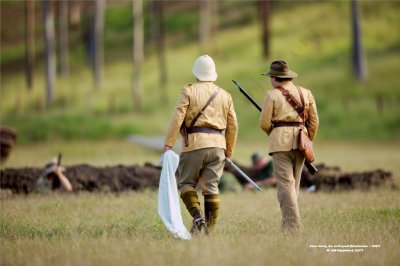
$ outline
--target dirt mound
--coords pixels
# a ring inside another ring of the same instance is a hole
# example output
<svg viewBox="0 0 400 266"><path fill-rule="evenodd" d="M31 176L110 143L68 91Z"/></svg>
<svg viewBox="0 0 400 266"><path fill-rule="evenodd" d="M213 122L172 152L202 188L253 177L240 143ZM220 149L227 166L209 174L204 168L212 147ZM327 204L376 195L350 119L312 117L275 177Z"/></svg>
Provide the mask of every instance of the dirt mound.
<svg viewBox="0 0 400 266"><path fill-rule="evenodd" d="M359 189L366 190L373 188L386 187L396 188L394 183L392 174L391 172L380 169L362 172L344 172L337 166L330 167L323 164L319 164L315 166L318 168L317 174L311 175L306 167L303 168L302 177L300 187L306 189L313 187L313 191L330 191ZM258 170L253 167L249 167L238 164L240 163L234 162L238 166L250 177L254 180L257 175ZM247 181L237 173L228 165L226 165L224 170L230 172L235 176L239 183L243 185L247 183Z"/></svg>
<svg viewBox="0 0 400 266"><path fill-rule="evenodd" d="M128 190L154 189L158 187L161 168L150 163L147 163L143 166L136 165L132 166L127 166L121 165L105 167L96 167L85 164L66 167L65 175L68 177L75 191L107 191L118 192ZM371 189L369 188L388 186L395 187L391 172L380 169L372 171L350 173L342 172L339 167L329 167L323 164L317 165L319 172L313 176L304 167L302 175L301 188L309 188L314 186L314 190L330 191L358 189ZM34 190L36 181L43 171L41 168L8 168L0 171L1 177L1 189L6 189L10 190L14 193L24 193L28 194ZM253 179L257 174L257 170L251 167L244 166L235 162L247 175ZM224 170L232 173L237 179L243 186L247 181L231 168L227 165ZM56 189L60 184L53 184Z"/></svg>
<svg viewBox="0 0 400 266"><path fill-rule="evenodd" d="M347 190L358 189L365 190L382 187L390 187L394 189L396 188L393 178L392 172L381 169L359 172L343 172L338 166L330 167L323 164L319 164L315 166L320 170L314 176L309 173L307 169L303 169L301 186L304 187L316 186L316 190L332 191L341 190Z"/></svg>
<svg viewBox="0 0 400 266"><path fill-rule="evenodd" d="M70 181L75 191L110 191L117 192L125 190L139 190L147 188L157 188L158 186L161 168L150 164L143 166L133 165L135 166L125 166L121 165L106 167L96 167L85 164L80 165L69 166L64 173ZM42 169L38 168L23 168L15 169L9 168L1 171L1 189L9 189L15 193L29 193L33 191L35 186L36 181L42 173ZM52 184L56 189L60 184Z"/></svg>

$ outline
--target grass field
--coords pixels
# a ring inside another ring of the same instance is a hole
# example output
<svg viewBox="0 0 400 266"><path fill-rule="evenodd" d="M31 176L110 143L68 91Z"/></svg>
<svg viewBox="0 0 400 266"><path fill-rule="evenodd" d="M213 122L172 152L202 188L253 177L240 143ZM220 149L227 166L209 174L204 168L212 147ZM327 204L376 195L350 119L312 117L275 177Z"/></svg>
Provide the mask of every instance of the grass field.
<svg viewBox="0 0 400 266"><path fill-rule="evenodd" d="M399 248L400 215L399 192L383 190L365 193L359 192L323 194L300 194L300 208L304 226L301 234L296 237L285 237L280 231L280 213L274 188L260 193L243 192L222 194L221 218L216 233L210 237L199 237L189 241L176 240L166 231L157 214L157 191L148 191L139 193L109 194L53 195L46 196L34 195L27 197L22 196L1 200L1 265L396 265L400 259ZM353 249L353 252L328 252L328 245L334 246L359 245L363 247L351 248L335 248L343 250ZM190 226L190 219L186 211L182 210L183 216L186 226Z"/></svg>
<svg viewBox="0 0 400 266"><path fill-rule="evenodd" d="M188 241L176 240L167 232L157 214L157 191L132 192L119 194L83 193L71 195L44 195L14 196L1 199L0 233L1 241L1 265L396 265L400 258L398 251L400 247L400 192L385 189L366 192L317 193L313 194L301 192L299 200L301 213L304 225L303 231L298 237L284 237L280 231L280 213L274 188L260 193L243 192L222 194L221 220L216 234L211 237L201 237ZM112 140L99 142L56 142L18 146L7 163L11 166L41 165L51 153L56 153L61 149L64 153L63 162L67 165L84 162L97 165L106 165L139 163L147 161L157 162L160 154L125 142ZM398 186L399 161L398 142L351 142L338 141L317 143L318 161L341 166L344 171L361 171L382 168L393 171ZM252 151L259 150L263 143L239 142L234 158L242 162L248 161ZM324 245L356 245L365 245L360 252L327 252ZM186 211L182 210L185 226L190 227L190 218Z"/></svg>
<svg viewBox="0 0 400 266"><path fill-rule="evenodd" d="M119 194L93 193L38 195L14 195L0 199L0 265L261 265L400 265L400 192L385 189L367 192L301 193L299 198L304 230L296 237L285 237L280 231L280 212L274 188L260 193L243 192L222 194L221 217L216 234L210 237L199 237L189 241L176 240L167 232L157 214L157 191L132 192ZM374 170L380 168L392 171L396 184L400 186L400 120L399 65L400 36L398 32L400 4L393 1L361 1L363 40L369 75L367 82L357 83L352 76L350 61L350 38L349 3L340 1L305 2L274 9L271 25L271 58L267 60L261 57L260 30L255 18L248 24L221 30L217 36L218 53L212 54L216 62L219 76L217 84L232 94L238 115L239 129L238 144L233 158L244 164L250 164L250 156L255 150L266 154L266 137L258 127L259 113L244 100L231 81L236 78L260 104L269 81L258 75L268 68L270 59L284 58L299 75L295 82L311 89L317 101L321 124L315 145L317 162L322 162L329 166L339 166L345 172ZM85 64L83 50L71 52L71 75L66 78L57 77L54 103L46 109L44 101L45 82L43 65L37 61L33 91L26 90L24 74L4 72L1 78L1 123L18 129L18 141L9 158L1 167L41 167L51 158L62 152L64 166L85 163L100 166L123 164L128 165L158 162L160 154L128 142L124 139L130 134L155 135L164 134L180 89L185 83L192 82L191 65L200 52L195 38L187 39L184 44L169 46L166 51L169 82L166 87L169 103L163 107L160 103L160 87L158 83L158 67L155 53L147 51L143 68L143 87L144 107L141 112L133 112L132 96L131 27L126 25L124 33L109 25L107 29L103 86L98 92L93 89L92 74ZM131 20L130 8L116 6L106 14L107 23L122 23ZM328 252L329 245L366 245L356 252ZM191 19L184 23L196 23L191 15L177 15L169 16L168 20ZM190 227L190 216L182 209L185 226ZM9 50L2 50L2 59L7 58Z"/></svg>
<svg viewBox="0 0 400 266"><path fill-rule="evenodd" d="M312 90L317 102L321 124L319 137L326 139L346 139L389 140L398 139L400 135L399 107L400 97L398 88L400 84L396 76L400 69L400 36L398 32L400 4L392 1L377 2L364 0L361 4L362 10L363 41L368 70L368 79L364 82L356 82L351 69L351 33L349 19L349 3L340 1L329 1L324 3L306 2L275 10L271 19L271 56L267 59L262 57L259 25L256 21L219 31L217 38L218 52L209 52L216 62L218 74L217 84L232 94L240 125L239 137L251 140L259 130L257 126L259 115L237 90L231 80L236 78L258 102L262 103L264 92L270 87L269 80L259 74L267 70L271 61L277 59L286 59L299 76L294 82ZM110 36L123 36L121 40L116 39L113 47L105 47L105 63L102 89L93 90L92 73L85 63L83 52L71 54L71 72L69 78L56 77L53 105L45 108L45 89L44 68L40 61L36 65L33 91L26 90L25 77L22 71L4 74L1 79L1 123L19 129L19 143L31 143L59 138L69 140L86 140L122 137L130 133L153 134L163 134L182 87L187 83L195 82L191 70L194 60L200 55L199 46L194 37L178 45L168 46L166 50L168 81L164 89L159 84L159 69L155 53L150 49L146 54L142 72L143 88L143 112L133 112L131 44L128 37L133 33L128 26L124 32L118 32L116 27ZM116 6L108 12L116 12L120 8L120 20L131 20L131 14L125 10L131 5L127 0L125 8ZM166 90L169 101L167 105L160 104L161 90ZM106 21L111 27L115 20Z"/></svg>

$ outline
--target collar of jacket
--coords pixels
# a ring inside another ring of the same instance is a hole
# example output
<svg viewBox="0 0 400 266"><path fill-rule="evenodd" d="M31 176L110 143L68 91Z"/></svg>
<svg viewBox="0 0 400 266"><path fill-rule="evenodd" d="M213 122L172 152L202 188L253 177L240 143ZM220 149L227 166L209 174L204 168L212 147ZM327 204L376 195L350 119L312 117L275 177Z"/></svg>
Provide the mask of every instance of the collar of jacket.
<svg viewBox="0 0 400 266"><path fill-rule="evenodd" d="M292 81L283 81L285 82L281 82L275 87L274 88L274 89L278 89L276 88L280 86L286 88L287 88L293 85Z"/></svg>

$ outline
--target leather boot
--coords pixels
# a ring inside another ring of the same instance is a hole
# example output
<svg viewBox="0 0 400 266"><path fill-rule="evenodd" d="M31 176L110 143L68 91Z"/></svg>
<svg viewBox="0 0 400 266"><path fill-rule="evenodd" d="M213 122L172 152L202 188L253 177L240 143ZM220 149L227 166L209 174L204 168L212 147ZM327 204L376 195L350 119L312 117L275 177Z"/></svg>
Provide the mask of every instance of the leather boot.
<svg viewBox="0 0 400 266"><path fill-rule="evenodd" d="M216 194L212 195L205 195L204 197L205 215L206 221L209 231L213 231L217 222L219 213L220 203L220 198L219 194Z"/></svg>
<svg viewBox="0 0 400 266"><path fill-rule="evenodd" d="M193 234L202 234L200 233L208 234L208 228L206 224L205 218L202 215L200 210L198 210L195 215L194 214L192 228L190 229L190 233Z"/></svg>

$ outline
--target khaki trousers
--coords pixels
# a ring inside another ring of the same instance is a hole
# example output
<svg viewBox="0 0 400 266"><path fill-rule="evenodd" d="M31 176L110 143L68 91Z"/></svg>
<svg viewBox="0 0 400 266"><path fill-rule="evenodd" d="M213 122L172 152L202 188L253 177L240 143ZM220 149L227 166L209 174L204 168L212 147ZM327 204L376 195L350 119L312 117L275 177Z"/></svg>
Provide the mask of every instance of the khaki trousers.
<svg viewBox="0 0 400 266"><path fill-rule="evenodd" d="M180 155L180 159L178 168L179 170L179 177L178 188L181 194L195 189L199 183L202 190L202 195L212 195L219 194L218 184L223 172L225 157L225 151L221 148L206 148L187 152L182 152Z"/></svg>
<svg viewBox="0 0 400 266"><path fill-rule="evenodd" d="M301 226L300 215L298 207L298 196L302 170L304 163L304 158L298 150L290 150L292 151L279 152L275 152L272 154L273 158L273 163L275 175L277 179L277 195L280 205L282 220L281 224L284 231L298 231Z"/></svg>

